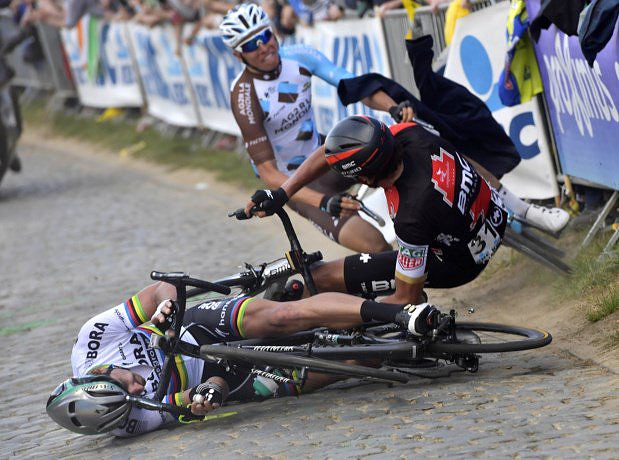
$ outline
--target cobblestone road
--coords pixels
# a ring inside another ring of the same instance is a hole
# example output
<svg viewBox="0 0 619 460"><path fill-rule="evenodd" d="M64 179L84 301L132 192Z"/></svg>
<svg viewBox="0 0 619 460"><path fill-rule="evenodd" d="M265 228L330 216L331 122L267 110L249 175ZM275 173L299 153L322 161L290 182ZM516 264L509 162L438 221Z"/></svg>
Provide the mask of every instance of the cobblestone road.
<svg viewBox="0 0 619 460"><path fill-rule="evenodd" d="M147 283L150 269L183 269L207 279L230 273L239 262L269 260L279 255L284 246L275 223L251 222L240 224L224 218L226 210L239 206L238 197L210 188L205 192L196 192L192 186L162 179L162 173L97 156L84 157L30 145L21 176L9 175L0 188L0 342L7 358L3 359L0 386L0 457L108 458L158 456L261 457L298 457L331 458L373 456L380 458L409 457L494 458L619 458L619 378L606 370L568 357L553 346L533 352L484 358L479 374L458 374L433 380L414 377L408 385L342 385L297 399L283 399L235 407L237 414L196 425L169 428L131 440L118 440L108 437L80 437L57 427L45 415L44 406L49 391L70 373L69 356L72 342L83 321L103 309L116 304Z"/></svg>

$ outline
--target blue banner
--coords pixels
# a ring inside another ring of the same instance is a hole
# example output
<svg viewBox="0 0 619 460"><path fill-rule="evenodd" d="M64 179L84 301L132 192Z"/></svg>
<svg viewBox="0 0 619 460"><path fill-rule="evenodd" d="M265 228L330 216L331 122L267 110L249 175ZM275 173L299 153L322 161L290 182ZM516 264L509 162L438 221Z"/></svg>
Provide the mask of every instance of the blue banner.
<svg viewBox="0 0 619 460"><path fill-rule="evenodd" d="M612 38L606 46L597 56L593 68L589 67L581 51L578 37L568 37L552 25L548 30L544 30L536 46L536 52L545 89L551 123L561 166L564 173L619 190L619 155L616 150L619 139L619 38L617 25ZM530 17L535 17L540 7L540 0L527 0Z"/></svg>

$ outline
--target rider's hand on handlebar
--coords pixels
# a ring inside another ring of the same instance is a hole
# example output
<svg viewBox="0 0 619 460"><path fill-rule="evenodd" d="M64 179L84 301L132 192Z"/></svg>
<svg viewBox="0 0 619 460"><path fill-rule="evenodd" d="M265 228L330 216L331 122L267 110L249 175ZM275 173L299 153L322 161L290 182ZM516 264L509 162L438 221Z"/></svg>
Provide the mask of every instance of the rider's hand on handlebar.
<svg viewBox="0 0 619 460"><path fill-rule="evenodd" d="M276 190L258 190L252 195L251 199L247 204L245 208L245 213L249 218L252 214L252 209L255 205L256 210L254 210L253 215L260 217L270 216L280 209L288 202L289 198L283 188L280 187Z"/></svg>
<svg viewBox="0 0 619 460"><path fill-rule="evenodd" d="M352 195L345 193L341 194L333 195L325 195L321 201L320 205L320 209L335 217L344 218L356 214L362 205Z"/></svg>
<svg viewBox="0 0 619 460"><path fill-rule="evenodd" d="M412 121L415 116L414 111L409 101L403 101L396 106L390 107L389 112L393 119L398 123L403 123Z"/></svg>
<svg viewBox="0 0 619 460"><path fill-rule="evenodd" d="M211 377L205 382L189 390L189 398L191 402L191 412L195 415L202 416L215 409L219 408L227 398L229 393L229 388L225 380L220 377Z"/></svg>
<svg viewBox="0 0 619 460"><path fill-rule="evenodd" d="M175 312L174 309L173 304L171 299L166 299L161 302L158 306L155 312L151 318L152 324L157 327L164 332L169 328L173 320ZM171 329L168 334L169 336L173 336L174 333Z"/></svg>

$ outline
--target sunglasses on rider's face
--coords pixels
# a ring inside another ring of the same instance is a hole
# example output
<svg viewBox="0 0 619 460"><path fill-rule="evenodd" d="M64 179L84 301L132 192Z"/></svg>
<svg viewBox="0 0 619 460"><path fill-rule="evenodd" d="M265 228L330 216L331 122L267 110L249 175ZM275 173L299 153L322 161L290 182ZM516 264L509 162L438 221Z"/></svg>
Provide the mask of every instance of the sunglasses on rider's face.
<svg viewBox="0 0 619 460"><path fill-rule="evenodd" d="M273 35L272 30L267 28L262 32L254 37L250 40L241 45L236 50L244 53L256 51L259 47L260 44L265 44L269 42Z"/></svg>

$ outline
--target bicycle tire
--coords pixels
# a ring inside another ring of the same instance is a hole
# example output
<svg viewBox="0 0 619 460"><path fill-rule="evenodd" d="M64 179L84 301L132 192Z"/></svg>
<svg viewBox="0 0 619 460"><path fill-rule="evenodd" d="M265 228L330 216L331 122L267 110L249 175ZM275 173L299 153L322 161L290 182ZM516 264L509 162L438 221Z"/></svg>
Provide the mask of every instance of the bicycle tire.
<svg viewBox="0 0 619 460"><path fill-rule="evenodd" d="M547 345L552 342L552 337L548 332L537 329L491 323L464 323L456 324L456 336L471 332L481 339L483 343L449 343L437 341L425 344L396 337L391 343L331 347L312 347L312 356L317 358L341 360L346 359L399 359L444 358L444 355L455 355L478 354L522 351L539 348ZM491 344L490 340L498 340ZM487 334L496 334L491 337ZM501 337L496 335L501 333Z"/></svg>
<svg viewBox="0 0 619 460"><path fill-rule="evenodd" d="M11 157L7 132L7 130L4 124L1 113L0 116L0 182L1 182L9 167ZM0 99L2 96L0 93ZM0 105L3 103L0 101Z"/></svg>
<svg viewBox="0 0 619 460"><path fill-rule="evenodd" d="M506 232L503 239L504 244L529 257L539 263L561 274L570 274L572 270L571 266L546 251L540 247L530 247L532 246L528 239L514 232Z"/></svg>
<svg viewBox="0 0 619 460"><path fill-rule="evenodd" d="M427 353L477 354L507 352L521 351L539 348L550 344L552 340L551 334L543 330L523 327L492 323L463 322L456 324L456 337L459 331L467 331L472 332L479 336L484 337L484 333L503 334L508 336L521 337L525 339L515 340L503 340L496 343L492 343L488 342L484 343L451 343L437 342L429 343L426 348Z"/></svg>
<svg viewBox="0 0 619 460"><path fill-rule="evenodd" d="M264 351L238 348L233 346L209 345L204 345L199 348L201 357L207 359L212 356L233 361L239 361L253 365L257 364L291 368L306 368L312 371L363 378L371 378L383 381L406 383L409 379L406 375L401 373L351 364L337 362L321 359Z"/></svg>

